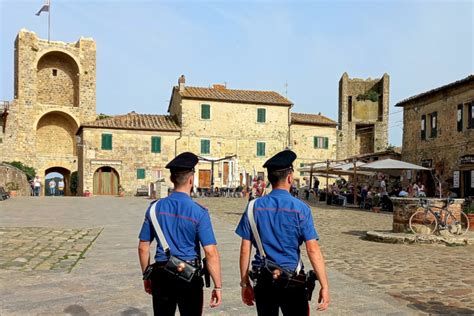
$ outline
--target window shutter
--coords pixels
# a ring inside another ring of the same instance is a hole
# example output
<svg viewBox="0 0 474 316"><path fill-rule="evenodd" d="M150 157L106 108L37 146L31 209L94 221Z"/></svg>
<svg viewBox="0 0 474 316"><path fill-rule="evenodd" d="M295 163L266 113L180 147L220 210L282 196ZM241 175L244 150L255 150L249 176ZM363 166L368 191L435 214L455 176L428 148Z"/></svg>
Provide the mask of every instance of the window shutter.
<svg viewBox="0 0 474 316"><path fill-rule="evenodd" d="M421 139L424 140L426 139L426 115L422 115L421 120Z"/></svg>
<svg viewBox="0 0 474 316"><path fill-rule="evenodd" d="M102 141L101 148L104 150L111 150L112 148L112 134L102 134Z"/></svg>
<svg viewBox="0 0 474 316"><path fill-rule="evenodd" d="M137 179L145 179L145 169L137 169Z"/></svg>
<svg viewBox="0 0 474 316"><path fill-rule="evenodd" d="M257 156L265 156L265 143L263 142L257 142Z"/></svg>
<svg viewBox="0 0 474 316"><path fill-rule="evenodd" d="M201 107L201 118L204 119L210 119L210 105L208 104L202 104Z"/></svg>
<svg viewBox="0 0 474 316"><path fill-rule="evenodd" d="M209 154L210 152L210 140L206 140L204 139L202 140L201 141L201 154Z"/></svg>
<svg viewBox="0 0 474 316"><path fill-rule="evenodd" d="M432 138L436 138L437 136L437 112L433 112L431 115L431 136Z"/></svg>
<svg viewBox="0 0 474 316"><path fill-rule="evenodd" d="M160 153L161 151L161 137L156 136L152 136L152 147L151 149L152 153Z"/></svg>
<svg viewBox="0 0 474 316"><path fill-rule="evenodd" d="M259 108L258 110L257 108L257 122L263 123L266 122L266 109Z"/></svg>
<svg viewBox="0 0 474 316"><path fill-rule="evenodd" d="M328 137L324 137L324 148L327 149L328 149Z"/></svg>
<svg viewBox="0 0 474 316"><path fill-rule="evenodd" d="M314 148L317 148L317 137L313 137L313 142Z"/></svg>
<svg viewBox="0 0 474 316"><path fill-rule="evenodd" d="M463 130L463 104L458 104L457 109L457 131L460 132Z"/></svg>

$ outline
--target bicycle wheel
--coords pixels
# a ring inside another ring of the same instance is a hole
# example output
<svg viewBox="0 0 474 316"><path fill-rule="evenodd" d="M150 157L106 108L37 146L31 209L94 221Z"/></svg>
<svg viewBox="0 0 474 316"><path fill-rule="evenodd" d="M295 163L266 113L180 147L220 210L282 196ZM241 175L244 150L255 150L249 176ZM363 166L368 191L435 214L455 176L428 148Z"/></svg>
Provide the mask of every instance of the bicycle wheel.
<svg viewBox="0 0 474 316"><path fill-rule="evenodd" d="M451 213L447 215L446 222L446 227L449 232L454 235L462 235L466 233L469 229L469 220L467 216L464 212L460 212L459 216L455 216L455 215Z"/></svg>
<svg viewBox="0 0 474 316"><path fill-rule="evenodd" d="M414 234L418 234L427 235L431 234L437 229L438 222L436 218L433 213L423 210L419 210L414 213L410 218L409 222L409 226L411 230Z"/></svg>

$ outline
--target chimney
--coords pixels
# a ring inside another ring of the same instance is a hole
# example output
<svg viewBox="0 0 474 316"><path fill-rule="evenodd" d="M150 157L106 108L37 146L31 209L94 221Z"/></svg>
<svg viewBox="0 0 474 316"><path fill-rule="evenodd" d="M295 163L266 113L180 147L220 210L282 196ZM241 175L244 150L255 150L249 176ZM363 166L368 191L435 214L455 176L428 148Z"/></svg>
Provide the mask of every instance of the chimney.
<svg viewBox="0 0 474 316"><path fill-rule="evenodd" d="M183 92L185 87L185 76L183 75L181 75L178 80L178 85L180 93L181 92Z"/></svg>
<svg viewBox="0 0 474 316"><path fill-rule="evenodd" d="M213 89L220 90L225 90L226 88L226 86L222 84L213 84Z"/></svg>

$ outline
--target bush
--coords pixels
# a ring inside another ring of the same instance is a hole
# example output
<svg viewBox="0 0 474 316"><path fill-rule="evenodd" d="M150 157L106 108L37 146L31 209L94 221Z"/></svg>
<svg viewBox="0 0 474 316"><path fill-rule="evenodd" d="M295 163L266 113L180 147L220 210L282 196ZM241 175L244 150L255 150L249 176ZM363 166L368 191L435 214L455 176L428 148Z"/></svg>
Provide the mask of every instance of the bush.
<svg viewBox="0 0 474 316"><path fill-rule="evenodd" d="M370 90L363 94L359 94L357 97L357 101L362 101L369 100L373 102L378 102L380 95L378 92L371 90Z"/></svg>
<svg viewBox="0 0 474 316"><path fill-rule="evenodd" d="M25 165L21 162L17 161L13 161L11 162L4 162L4 163L12 166L22 171L26 174L27 178L29 181L33 179L36 175L36 172L34 168Z"/></svg>
<svg viewBox="0 0 474 316"><path fill-rule="evenodd" d="M77 193L79 179L78 176L78 172L76 171L71 174L70 187L71 193L74 195L78 194Z"/></svg>

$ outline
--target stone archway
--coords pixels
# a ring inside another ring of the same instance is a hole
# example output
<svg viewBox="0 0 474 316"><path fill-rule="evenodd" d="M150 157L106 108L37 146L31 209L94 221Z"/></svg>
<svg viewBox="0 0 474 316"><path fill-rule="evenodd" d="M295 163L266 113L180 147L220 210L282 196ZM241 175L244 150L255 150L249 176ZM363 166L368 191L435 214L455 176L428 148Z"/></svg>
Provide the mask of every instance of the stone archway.
<svg viewBox="0 0 474 316"><path fill-rule="evenodd" d="M76 141L75 136L78 126L75 120L69 114L59 111L53 111L47 113L41 117L36 126L36 153L43 156L52 156L69 157L77 155Z"/></svg>
<svg viewBox="0 0 474 316"><path fill-rule="evenodd" d="M60 51L51 51L42 55L37 64L37 99L40 104L49 104L65 106L71 106L75 107L79 106L79 67L76 61L69 55Z"/></svg>
<svg viewBox="0 0 474 316"><path fill-rule="evenodd" d="M56 167L52 167L45 170L45 173L43 178L45 179L44 188L46 191L47 189L46 176L52 173L58 173L62 175L64 180L64 196L71 195L70 187L71 171L66 168L57 166Z"/></svg>
<svg viewBox="0 0 474 316"><path fill-rule="evenodd" d="M119 195L118 187L119 189L120 180L118 172L114 168L105 166L97 169L94 174L93 181L93 195Z"/></svg>

